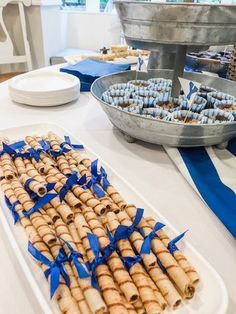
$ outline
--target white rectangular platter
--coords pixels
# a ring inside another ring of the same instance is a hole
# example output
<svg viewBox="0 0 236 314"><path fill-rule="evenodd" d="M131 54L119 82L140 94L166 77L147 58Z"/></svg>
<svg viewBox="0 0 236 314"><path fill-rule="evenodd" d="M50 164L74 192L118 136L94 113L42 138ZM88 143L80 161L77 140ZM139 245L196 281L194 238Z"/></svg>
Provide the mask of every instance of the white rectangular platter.
<svg viewBox="0 0 236 314"><path fill-rule="evenodd" d="M21 280L25 291L33 308L37 314L45 313L48 314L58 313L58 308L56 302L50 300L48 285L42 272L27 252L27 246L28 240L22 227L18 224L14 226L11 214L4 201L2 192L0 195L0 235L8 245L10 255ZM227 313L228 301L227 291L221 278L213 268L185 239L177 246L183 251L191 263L195 266L201 277L201 282L193 299L185 302L176 310L167 309L164 313L189 314L220 314ZM156 208L143 198L141 194L136 190L109 165L105 162L86 145L82 154L86 154L93 160L98 158L100 163L106 170L108 174L108 178L112 185L114 185L128 203L134 203L137 207L141 207L145 209L144 216L152 216L167 225L166 230L172 238L185 230L178 231L172 226L170 222L161 215ZM52 131L62 138L66 135L70 136L72 143L80 143L72 134L64 129L54 124L37 124L2 130L0 132L0 137L6 137L12 141L16 141L22 139L27 135L45 135L47 132ZM186 236L191 240L191 229Z"/></svg>

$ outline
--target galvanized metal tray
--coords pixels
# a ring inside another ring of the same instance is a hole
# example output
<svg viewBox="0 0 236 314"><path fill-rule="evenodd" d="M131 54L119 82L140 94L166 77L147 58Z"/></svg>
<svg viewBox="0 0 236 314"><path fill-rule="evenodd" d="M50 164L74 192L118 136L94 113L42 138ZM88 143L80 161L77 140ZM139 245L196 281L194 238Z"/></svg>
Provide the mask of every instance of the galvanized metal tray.
<svg viewBox="0 0 236 314"><path fill-rule="evenodd" d="M128 140L139 139L150 143L180 147L206 146L219 144L223 143L236 136L236 122L220 124L205 125L195 124L188 124L172 122L157 120L126 112L121 109L117 108L106 103L101 99L103 92L107 90L112 84L119 83L124 83L135 78L136 71L128 71L102 77L96 80L91 87L91 91L94 97L97 99L110 120L119 130L125 134ZM213 87L220 91L231 94L236 97L236 83L232 81L196 73L184 73L185 78L203 83ZM148 73L139 72L139 79L147 79L155 77L161 77L171 79L173 78L173 70L149 70Z"/></svg>
<svg viewBox="0 0 236 314"><path fill-rule="evenodd" d="M177 45L213 45L234 44L236 40L236 5L230 5L209 4L189 3L163 3L142 1L122 0L115 0L114 2L120 18L126 41L130 45L137 48L152 50L158 50L160 44Z"/></svg>

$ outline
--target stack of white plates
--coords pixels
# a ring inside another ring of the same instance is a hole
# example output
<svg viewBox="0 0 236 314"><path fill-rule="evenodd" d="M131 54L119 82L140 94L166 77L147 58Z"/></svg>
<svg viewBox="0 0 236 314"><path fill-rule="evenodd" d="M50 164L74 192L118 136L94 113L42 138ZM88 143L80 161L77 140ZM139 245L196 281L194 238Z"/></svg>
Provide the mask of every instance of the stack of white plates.
<svg viewBox="0 0 236 314"><path fill-rule="evenodd" d="M65 104L75 100L79 97L80 89L80 80L76 77L72 75L60 72L49 70L39 70L31 72L25 74L14 77L9 83L9 92L12 99L13 100L19 103L35 106L55 106Z"/></svg>

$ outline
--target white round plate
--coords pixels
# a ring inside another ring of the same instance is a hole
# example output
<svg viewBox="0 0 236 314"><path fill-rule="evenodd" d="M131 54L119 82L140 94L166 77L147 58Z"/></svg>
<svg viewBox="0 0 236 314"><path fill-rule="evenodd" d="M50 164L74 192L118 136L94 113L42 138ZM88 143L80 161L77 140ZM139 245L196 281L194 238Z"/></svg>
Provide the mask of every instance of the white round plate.
<svg viewBox="0 0 236 314"><path fill-rule="evenodd" d="M14 77L9 83L9 92L12 99L17 102L29 105L36 106L55 106L64 104L73 101L79 97L80 89L80 80L76 77L72 75L65 73L54 71L40 70L35 71L31 72L25 74Z"/></svg>

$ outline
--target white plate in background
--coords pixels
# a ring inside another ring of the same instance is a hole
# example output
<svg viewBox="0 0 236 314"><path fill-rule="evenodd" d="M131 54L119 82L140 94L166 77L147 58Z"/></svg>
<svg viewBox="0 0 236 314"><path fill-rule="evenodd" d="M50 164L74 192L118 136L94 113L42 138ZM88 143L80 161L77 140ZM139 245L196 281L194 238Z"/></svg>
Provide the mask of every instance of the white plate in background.
<svg viewBox="0 0 236 314"><path fill-rule="evenodd" d="M33 106L55 106L65 104L75 100L79 97L80 89L80 80L75 76L57 71L43 70L37 70L20 75L15 77L9 81L9 92L11 99L17 102Z"/></svg>

